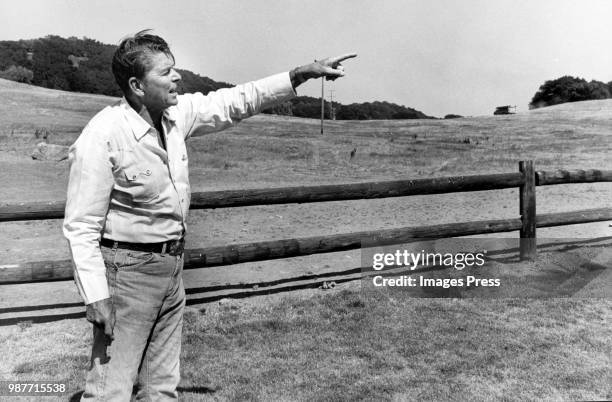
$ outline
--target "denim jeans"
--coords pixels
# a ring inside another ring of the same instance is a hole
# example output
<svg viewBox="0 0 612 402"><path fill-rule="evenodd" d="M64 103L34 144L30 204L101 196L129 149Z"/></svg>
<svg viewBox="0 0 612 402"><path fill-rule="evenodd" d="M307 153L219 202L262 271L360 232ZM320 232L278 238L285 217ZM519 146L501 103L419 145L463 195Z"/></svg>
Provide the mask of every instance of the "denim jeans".
<svg viewBox="0 0 612 402"><path fill-rule="evenodd" d="M178 396L176 389L180 379L179 362L183 313L185 302L185 295L182 278L183 256L101 247L104 260L111 300L116 318L112 342L95 325L91 361L82 400L111 401L130 401L134 385L137 390L136 399L149 401L176 400Z"/></svg>

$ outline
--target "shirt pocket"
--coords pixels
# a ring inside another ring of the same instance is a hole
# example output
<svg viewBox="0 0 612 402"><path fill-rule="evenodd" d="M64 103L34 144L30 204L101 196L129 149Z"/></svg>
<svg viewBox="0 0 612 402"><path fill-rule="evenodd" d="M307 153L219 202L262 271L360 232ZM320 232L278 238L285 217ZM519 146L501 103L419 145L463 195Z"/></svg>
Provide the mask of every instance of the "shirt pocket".
<svg viewBox="0 0 612 402"><path fill-rule="evenodd" d="M127 184L126 190L131 196L133 202L138 203L147 203L159 198L160 190L158 180L153 173L151 168L147 168L145 165L136 164L127 166L122 170Z"/></svg>

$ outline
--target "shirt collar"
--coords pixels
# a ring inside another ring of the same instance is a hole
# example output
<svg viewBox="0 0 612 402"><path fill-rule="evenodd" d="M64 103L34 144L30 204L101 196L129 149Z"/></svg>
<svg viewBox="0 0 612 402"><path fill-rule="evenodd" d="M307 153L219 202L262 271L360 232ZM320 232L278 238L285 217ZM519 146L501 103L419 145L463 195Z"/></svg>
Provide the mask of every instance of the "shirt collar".
<svg viewBox="0 0 612 402"><path fill-rule="evenodd" d="M149 123L145 120L132 108L124 97L120 100L120 106L122 109L127 122L131 129L134 136L138 141L147 134L152 127ZM170 108L163 111L163 118L173 123L176 121L175 111Z"/></svg>
<svg viewBox="0 0 612 402"><path fill-rule="evenodd" d="M176 112L175 107L170 107L163 111L163 117L169 121L170 121L173 123L175 123L176 119Z"/></svg>

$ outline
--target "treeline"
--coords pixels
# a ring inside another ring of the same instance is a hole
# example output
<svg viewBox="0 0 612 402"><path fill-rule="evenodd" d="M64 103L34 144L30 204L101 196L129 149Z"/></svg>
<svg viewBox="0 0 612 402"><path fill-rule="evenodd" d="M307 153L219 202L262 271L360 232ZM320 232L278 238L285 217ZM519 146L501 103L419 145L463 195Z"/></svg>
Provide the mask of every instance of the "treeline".
<svg viewBox="0 0 612 402"><path fill-rule="evenodd" d="M0 41L0 78L4 78L53 89L117 96L121 96L121 92L114 80L111 70L111 62L116 46L104 44L95 40L86 38L81 39L73 37L65 38L50 35L44 38L30 40L8 41ZM213 90L233 85L222 82L217 82L207 77L202 77L188 70L178 70L183 78L179 90L186 92L200 92L207 93Z"/></svg>
<svg viewBox="0 0 612 402"><path fill-rule="evenodd" d="M530 109L554 105L569 102L612 98L612 82L605 83L594 80L588 82L584 79L570 76L564 76L554 80L547 80L539 89L533 97L529 105Z"/></svg>
<svg viewBox="0 0 612 402"><path fill-rule="evenodd" d="M392 103L379 101L362 103L354 103L346 105L337 102L333 102L333 108L330 102L324 100L324 115L326 119L332 119L334 115L336 120L368 120L391 119L426 119L433 118L417 110ZM268 113L310 118L320 118L321 114L321 102L320 98L304 96L299 96L277 107L264 111L264 113Z"/></svg>
<svg viewBox="0 0 612 402"><path fill-rule="evenodd" d="M50 35L40 39L11 41L0 41L0 78L61 90L118 96L122 95L111 72L111 62L116 46L102 43L93 39L72 37L66 38ZM336 119L346 120L395 119L431 118L417 110L387 102L357 103L346 105L334 102L333 107ZM320 99L303 96L264 112L301 117L320 118ZM188 70L178 69L183 78L178 87L179 93L201 92L205 94L211 91L234 85L201 76ZM326 117L331 117L331 105L326 101Z"/></svg>

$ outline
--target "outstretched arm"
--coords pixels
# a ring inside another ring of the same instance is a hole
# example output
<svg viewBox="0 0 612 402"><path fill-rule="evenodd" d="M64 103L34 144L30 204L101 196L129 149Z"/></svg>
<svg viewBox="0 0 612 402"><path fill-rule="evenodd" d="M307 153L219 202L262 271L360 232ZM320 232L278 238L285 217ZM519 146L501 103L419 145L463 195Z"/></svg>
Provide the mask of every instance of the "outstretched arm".
<svg viewBox="0 0 612 402"><path fill-rule="evenodd" d="M177 113L183 114L185 138L199 136L222 130L236 124L241 120L258 113L264 109L279 104L296 96L295 88L309 79L324 77L329 80L334 80L344 75L344 69L340 62L357 56L352 53L336 57L327 58L313 63L298 67L287 73L282 73L231 88L224 88L204 95L200 93L180 95Z"/></svg>
<svg viewBox="0 0 612 402"><path fill-rule="evenodd" d="M294 89L309 79L324 77L328 80L334 80L345 75L344 68L341 64L341 62L347 59L353 58L357 56L354 52L336 57L331 57L298 67L290 71L290 78Z"/></svg>

